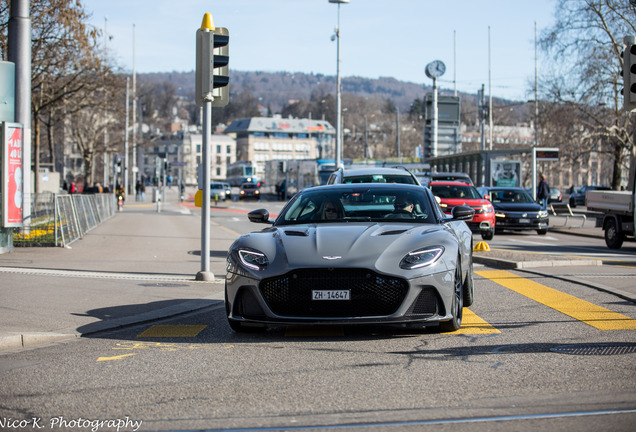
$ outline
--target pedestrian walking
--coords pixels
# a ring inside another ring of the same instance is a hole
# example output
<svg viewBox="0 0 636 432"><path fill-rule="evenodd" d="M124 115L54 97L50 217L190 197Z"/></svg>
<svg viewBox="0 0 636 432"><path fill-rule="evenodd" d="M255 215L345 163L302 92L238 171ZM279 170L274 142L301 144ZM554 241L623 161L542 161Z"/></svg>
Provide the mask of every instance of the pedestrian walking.
<svg viewBox="0 0 636 432"><path fill-rule="evenodd" d="M548 183L544 174L540 174L540 181L537 187L537 202L540 203L543 209L546 210L550 193L550 188Z"/></svg>

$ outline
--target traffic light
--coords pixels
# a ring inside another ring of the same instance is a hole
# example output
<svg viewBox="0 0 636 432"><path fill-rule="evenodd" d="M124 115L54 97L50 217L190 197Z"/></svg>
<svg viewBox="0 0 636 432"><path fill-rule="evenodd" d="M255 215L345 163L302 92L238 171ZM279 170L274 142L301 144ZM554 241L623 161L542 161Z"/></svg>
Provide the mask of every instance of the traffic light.
<svg viewBox="0 0 636 432"><path fill-rule="evenodd" d="M214 30L213 57L213 92L214 100L212 106L224 106L228 104L229 100L229 39L229 33L227 28L219 27Z"/></svg>
<svg viewBox="0 0 636 432"><path fill-rule="evenodd" d="M279 161L278 164L279 171L282 173L286 173L287 171L287 162L285 161Z"/></svg>
<svg viewBox="0 0 636 432"><path fill-rule="evenodd" d="M205 102L211 101L213 106L226 106L229 100L228 94L229 74L229 32L227 28L214 27L210 13L205 13L200 30L196 34L196 64L195 91L196 103L200 106Z"/></svg>
<svg viewBox="0 0 636 432"><path fill-rule="evenodd" d="M636 110L636 44L633 37L625 37L624 41L626 46L623 52L623 77L624 85L623 92L624 110L631 111Z"/></svg>

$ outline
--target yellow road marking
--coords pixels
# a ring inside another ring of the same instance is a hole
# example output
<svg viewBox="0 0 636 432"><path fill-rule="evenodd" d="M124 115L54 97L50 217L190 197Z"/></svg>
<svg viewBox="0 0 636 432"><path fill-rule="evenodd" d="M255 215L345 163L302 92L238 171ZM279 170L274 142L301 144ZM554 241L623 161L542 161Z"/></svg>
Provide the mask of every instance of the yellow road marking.
<svg viewBox="0 0 636 432"><path fill-rule="evenodd" d="M501 332L493 327L474 313L468 309L464 307L461 328L451 334L497 334Z"/></svg>
<svg viewBox="0 0 636 432"><path fill-rule="evenodd" d="M138 335L136 337L196 337L201 331L207 327L206 325L153 325Z"/></svg>
<svg viewBox="0 0 636 432"><path fill-rule="evenodd" d="M504 270L495 270L491 271L479 271L475 273L542 304L587 324L600 330L619 330L636 329L636 320L593 304L519 276Z"/></svg>
<svg viewBox="0 0 636 432"><path fill-rule="evenodd" d="M100 357L96 360L98 361L102 361L119 360L129 356L133 356L137 354L133 353L129 353L131 354L125 354L116 356L108 357Z"/></svg>

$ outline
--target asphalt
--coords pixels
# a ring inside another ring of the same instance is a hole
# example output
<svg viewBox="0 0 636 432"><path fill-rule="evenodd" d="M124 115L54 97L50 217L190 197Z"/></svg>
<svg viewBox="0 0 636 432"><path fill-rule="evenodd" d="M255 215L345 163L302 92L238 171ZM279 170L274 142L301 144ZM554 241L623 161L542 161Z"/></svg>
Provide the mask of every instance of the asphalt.
<svg viewBox="0 0 636 432"><path fill-rule="evenodd" d="M222 308L226 251L239 234L214 223L212 215L210 249L210 270L213 275L210 281L196 281L196 275L204 268L201 259L201 213L193 210L192 202L179 202L176 188L166 192L166 200L158 210L156 203L129 200L124 209L88 233L81 239L64 248L15 247L13 252L0 254L0 354L31 348L73 338L88 336L115 329L208 308ZM605 277L615 270L597 261L491 249L474 251L475 263L502 268L519 269L562 278L607 291L636 303L635 268L626 269L622 277ZM553 229L574 235L602 238L602 229L595 228L593 217L580 226L580 222L551 216L551 224L564 226ZM229 203L223 207L234 207Z"/></svg>

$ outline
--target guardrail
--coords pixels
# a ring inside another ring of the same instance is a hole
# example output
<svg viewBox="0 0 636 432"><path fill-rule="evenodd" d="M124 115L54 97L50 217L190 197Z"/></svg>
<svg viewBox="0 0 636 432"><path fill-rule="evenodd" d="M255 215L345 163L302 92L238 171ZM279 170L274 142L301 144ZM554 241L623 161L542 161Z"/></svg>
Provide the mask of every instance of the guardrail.
<svg viewBox="0 0 636 432"><path fill-rule="evenodd" d="M62 194L42 193L32 195L32 213L30 223L26 226L14 230L13 237L13 244L17 247L35 247L66 246L79 239L92 229L114 215L117 210L117 197L113 194Z"/></svg>

